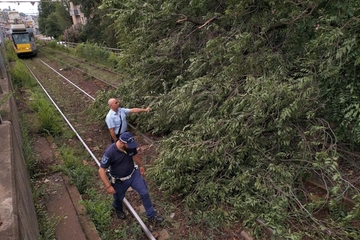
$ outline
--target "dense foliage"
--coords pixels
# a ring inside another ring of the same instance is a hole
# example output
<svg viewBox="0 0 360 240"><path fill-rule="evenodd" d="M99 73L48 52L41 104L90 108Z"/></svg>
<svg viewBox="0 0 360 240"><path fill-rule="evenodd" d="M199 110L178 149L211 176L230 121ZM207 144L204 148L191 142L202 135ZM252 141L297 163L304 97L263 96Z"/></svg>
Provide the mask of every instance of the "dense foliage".
<svg viewBox="0 0 360 240"><path fill-rule="evenodd" d="M56 38L60 38L64 34L64 30L72 26L72 19L69 13L69 1L67 0L55 1L51 1L41 0L39 4L39 31L44 35Z"/></svg>
<svg viewBox="0 0 360 240"><path fill-rule="evenodd" d="M93 106L106 110L106 98L111 95L121 96L124 107L152 106L152 115L131 117L141 129L168 136L160 145L160 156L151 172L154 180L158 182L164 193L179 197L196 212L228 222L240 220L254 229L254 234L261 234L254 220L259 219L274 230L274 235L292 239L300 239L306 236L312 239L328 239L330 234L333 239L355 239L359 231L352 223L359 219L359 200L353 209L342 209L341 197L348 193L359 194L359 190L342 177L340 167L350 163L358 167L356 150L360 142L359 76L360 50L359 46L360 14L360 2L353 0L343 1L331 0L278 1L274 0L206 1L202 0L182 1L167 0L161 1L135 1L103 0L98 11L105 11L113 22L110 28L122 53L117 59L117 70L121 71L125 83L114 93L104 93ZM313 178L324 182L333 198L315 199L303 194L303 179ZM329 214L320 221L313 216L321 209L326 209Z"/></svg>
<svg viewBox="0 0 360 240"><path fill-rule="evenodd" d="M99 5L101 4L101 0L76 0L72 2L76 5L79 5L81 10L84 14L87 19L87 23L84 27L82 33L82 38L85 43L87 41L92 43L96 43L102 46L117 48L117 40L115 36L116 34L115 29L113 25L114 23L113 19L107 17L107 13L112 10L106 9L102 10L98 9Z"/></svg>

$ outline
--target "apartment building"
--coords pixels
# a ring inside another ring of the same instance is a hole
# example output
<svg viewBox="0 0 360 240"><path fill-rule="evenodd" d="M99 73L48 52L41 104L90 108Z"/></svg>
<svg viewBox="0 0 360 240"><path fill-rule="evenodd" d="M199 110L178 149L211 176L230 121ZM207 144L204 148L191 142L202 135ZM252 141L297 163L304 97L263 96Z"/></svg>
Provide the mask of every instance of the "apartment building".
<svg viewBox="0 0 360 240"><path fill-rule="evenodd" d="M73 26L80 25L85 25L86 23L86 18L85 18L83 13L80 10L80 5L74 5L73 2L70 2L70 16L72 17L73 25Z"/></svg>

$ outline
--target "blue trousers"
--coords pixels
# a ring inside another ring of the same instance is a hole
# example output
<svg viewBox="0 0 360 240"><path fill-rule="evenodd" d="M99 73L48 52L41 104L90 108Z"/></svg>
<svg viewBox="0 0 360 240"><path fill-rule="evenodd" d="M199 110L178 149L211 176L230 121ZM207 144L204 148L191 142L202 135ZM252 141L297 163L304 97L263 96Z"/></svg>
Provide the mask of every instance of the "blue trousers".
<svg viewBox="0 0 360 240"><path fill-rule="evenodd" d="M146 212L146 217L150 218L156 215L156 212L153 207L152 204L148 191L147 185L144 178L141 175L139 170L137 169L136 168L131 178L120 183L117 183L113 184L113 186L115 190L113 206L116 210L123 210L123 206L122 201L124 199L127 189L131 186L139 194Z"/></svg>

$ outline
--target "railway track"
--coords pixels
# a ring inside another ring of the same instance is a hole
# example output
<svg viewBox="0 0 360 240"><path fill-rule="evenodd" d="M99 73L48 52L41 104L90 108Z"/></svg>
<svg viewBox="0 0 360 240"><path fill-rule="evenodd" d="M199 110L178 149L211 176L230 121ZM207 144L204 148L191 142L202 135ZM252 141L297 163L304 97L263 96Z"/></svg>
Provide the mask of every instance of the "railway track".
<svg viewBox="0 0 360 240"><path fill-rule="evenodd" d="M105 85L98 85L94 83L92 89L89 93L77 85L83 85L83 81L79 78L74 78L70 80L41 59L37 58L37 59L24 61L31 73L37 81L56 108L70 127L78 139L96 164L98 166L100 165L99 160L103 151L108 144L109 146L109 137L106 129L101 127L95 128L93 123L90 123L91 127L91 131L88 131L90 125L85 123L86 115L80 111L81 108L85 109L81 105L91 104L95 99L97 91L107 89L101 88ZM124 204L137 221L147 238L148 239L155 239L152 233L134 209L134 208L126 197L123 202ZM153 144L154 142L151 138L137 132L136 140L144 146L144 141L149 142ZM132 133L138 131L133 126ZM154 231L154 225L150 228ZM144 138L146 140L140 140L140 138Z"/></svg>
<svg viewBox="0 0 360 240"><path fill-rule="evenodd" d="M106 85L108 85L116 88L121 82L121 75L118 73L102 66L85 61L78 58L73 57L71 54L67 54L63 52L59 51L51 51L42 49L38 51L50 59L56 61L60 64L66 68L68 67L76 69L84 74L90 76L88 77L94 78Z"/></svg>

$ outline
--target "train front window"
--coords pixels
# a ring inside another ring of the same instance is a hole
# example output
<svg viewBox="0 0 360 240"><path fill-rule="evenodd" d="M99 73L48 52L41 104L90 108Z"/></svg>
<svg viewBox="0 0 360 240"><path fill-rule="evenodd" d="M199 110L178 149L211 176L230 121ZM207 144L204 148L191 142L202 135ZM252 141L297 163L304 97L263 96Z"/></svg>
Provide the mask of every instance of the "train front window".
<svg viewBox="0 0 360 240"><path fill-rule="evenodd" d="M33 41L34 43L35 39L34 34L31 32L29 33L30 41Z"/></svg>
<svg viewBox="0 0 360 240"><path fill-rule="evenodd" d="M14 40L14 43L17 44L28 43L29 41L29 37L28 33L24 34L14 34L12 35Z"/></svg>

